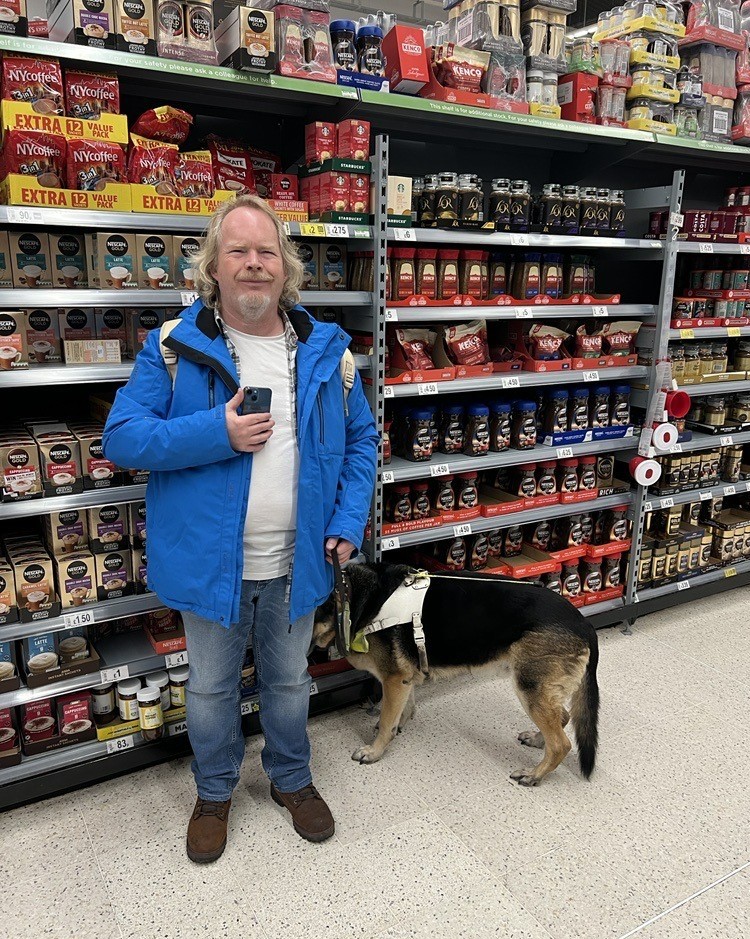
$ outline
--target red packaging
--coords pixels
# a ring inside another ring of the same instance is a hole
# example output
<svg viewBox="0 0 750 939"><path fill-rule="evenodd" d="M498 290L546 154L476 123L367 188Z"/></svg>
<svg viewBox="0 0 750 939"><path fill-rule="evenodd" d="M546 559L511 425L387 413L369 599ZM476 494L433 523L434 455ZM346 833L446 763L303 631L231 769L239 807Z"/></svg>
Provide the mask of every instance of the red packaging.
<svg viewBox="0 0 750 939"><path fill-rule="evenodd" d="M67 145L67 187L71 189L93 191L100 191L105 189L108 183L127 182L125 152L119 144L103 141L98 141L83 139L71 139Z"/></svg>
<svg viewBox="0 0 750 939"><path fill-rule="evenodd" d="M65 69L65 107L67 116L82 119L98 119L102 113L119 114L120 103L119 98L119 82L116 74L101 74L84 71Z"/></svg>
<svg viewBox="0 0 750 939"><path fill-rule="evenodd" d="M605 323L601 330L604 341L604 350L606 354L614 356L626 356L632 354L635 350L636 337L641 326L639 321L617 321Z"/></svg>
<svg viewBox="0 0 750 939"><path fill-rule="evenodd" d="M350 174L341 172L328 172L319 174L320 184L320 211L350 212Z"/></svg>
<svg viewBox="0 0 750 939"><path fill-rule="evenodd" d="M370 177L364 174L358 174L354 173L350 175L350 206L352 212L369 214L370 208Z"/></svg>
<svg viewBox="0 0 750 939"><path fill-rule="evenodd" d="M546 324L537 323L532 326L529 332L528 337L532 358L536 360L556 360L562 357L561 348L564 342L570 337L568 333Z"/></svg>
<svg viewBox="0 0 750 939"><path fill-rule="evenodd" d="M287 201L299 199L298 178L295 176L287 174L278 174L274 173L271 177L271 191L270 198L277 200Z"/></svg>
<svg viewBox="0 0 750 939"><path fill-rule="evenodd" d="M382 45L386 75L391 91L415 95L430 81L430 71L423 30L419 27L407 25L395 25L384 37Z"/></svg>
<svg viewBox="0 0 750 939"><path fill-rule="evenodd" d="M575 356L585 358L597 358L601 355L602 345L602 333L598 331L592 335L589 334L585 324L581 324L576 331L575 338L576 342L575 347Z"/></svg>
<svg viewBox="0 0 750 939"><path fill-rule="evenodd" d="M596 123L595 98L600 79L596 76L585 73L576 72L560 77L558 84L558 102L561 106L562 119L588 123Z"/></svg>
<svg viewBox="0 0 750 939"><path fill-rule="evenodd" d="M438 47L434 50L435 71L438 81L446 88L452 88L462 91L476 94L480 93L489 63L489 54L481 51L457 46L452 43Z"/></svg>
<svg viewBox="0 0 750 939"><path fill-rule="evenodd" d="M368 160L370 153L370 123L366 121L354 120L346 120L336 125L337 142L336 147L336 153L338 157L359 160Z"/></svg>
<svg viewBox="0 0 750 939"><path fill-rule="evenodd" d="M180 153L175 172L175 179L177 194L184 197L196 197L209 198L213 196L215 187L211 154L208 150Z"/></svg>
<svg viewBox="0 0 750 939"><path fill-rule="evenodd" d="M5 53L2 62L2 99L30 103L34 110L42 114L54 114L63 115L63 86L62 73L59 60Z"/></svg>
<svg viewBox="0 0 750 939"><path fill-rule="evenodd" d="M446 327L444 332L445 342L450 359L454 362L461 365L474 365L485 364L489 362L489 352L486 325L484 321L478 320L470 323Z"/></svg>
<svg viewBox="0 0 750 939"><path fill-rule="evenodd" d="M279 157L272 153L249 146L244 148L249 152L257 194L262 198L271 198L272 176L281 172L281 163Z"/></svg>
<svg viewBox="0 0 750 939"><path fill-rule="evenodd" d="M155 186L157 192L163 195L176 195L176 177L177 167L180 157L177 145L151 140L131 134L131 146L128 154L127 177L130 183Z"/></svg>
<svg viewBox="0 0 750 939"><path fill-rule="evenodd" d="M333 158L336 147L336 125L329 122L316 122L305 126L305 158L307 163L321 162Z"/></svg>
<svg viewBox="0 0 750 939"><path fill-rule="evenodd" d="M321 180L319 175L305 178L306 185L305 189L308 195L302 194L302 198L308 202L308 207L310 215L319 215L321 211Z"/></svg>
<svg viewBox="0 0 750 939"><path fill-rule="evenodd" d="M304 72L306 63L303 37L304 25L304 14L302 10L288 5L283 4L275 7L274 11L276 22L276 35L278 47L278 69L280 74L295 77L305 77Z"/></svg>
<svg viewBox="0 0 750 939"><path fill-rule="evenodd" d="M431 355L437 333L428 329L406 329L396 328L394 332L395 338L402 351L408 369L415 370L423 370L436 368Z"/></svg>
<svg viewBox="0 0 750 939"><path fill-rule="evenodd" d="M211 155L216 189L229 190L239 194L247 193L256 194L256 185L252 162L252 153L248 148L238 141L223 139L213 135L208 135L206 143Z"/></svg>
<svg viewBox="0 0 750 939"><path fill-rule="evenodd" d="M92 727L93 718L90 692L82 691L61 696L56 699L59 726L62 734L69 735L80 733Z"/></svg>
<svg viewBox="0 0 750 939"><path fill-rule="evenodd" d="M333 63L332 49L329 29L330 17L328 12L305 10L304 20L307 28L305 32L304 47L307 61L306 68L308 78L319 81L336 82L336 73Z"/></svg>
<svg viewBox="0 0 750 939"><path fill-rule="evenodd" d="M192 116L185 111L169 106L162 106L144 112L131 127L131 132L149 139L178 144L184 143L189 133L193 120Z"/></svg>
<svg viewBox="0 0 750 939"><path fill-rule="evenodd" d="M0 178L4 178L10 173L14 173L36 177L40 185L55 188L63 188L65 179L66 151L66 140L61 136L43 132L16 130L6 130L0 162Z"/></svg>

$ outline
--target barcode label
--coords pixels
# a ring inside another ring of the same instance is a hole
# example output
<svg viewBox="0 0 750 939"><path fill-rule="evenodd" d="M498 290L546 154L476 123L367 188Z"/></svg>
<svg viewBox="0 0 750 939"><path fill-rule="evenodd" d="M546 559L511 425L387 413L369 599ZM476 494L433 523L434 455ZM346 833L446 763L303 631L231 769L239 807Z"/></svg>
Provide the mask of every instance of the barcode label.
<svg viewBox="0 0 750 939"><path fill-rule="evenodd" d="M713 244L709 243L701 242L699 245L699 253L713 254L714 248Z"/></svg>
<svg viewBox="0 0 750 939"><path fill-rule="evenodd" d="M519 377L515 376L513 377L505 377L501 378L501 386L503 389L514 388L520 388L520 381Z"/></svg>
<svg viewBox="0 0 750 939"><path fill-rule="evenodd" d="M187 650L182 650L177 652L165 655L165 665L168 670L182 665L188 664L188 655Z"/></svg>
<svg viewBox="0 0 750 939"><path fill-rule="evenodd" d="M690 584L689 580L686 580L678 582L677 587L678 591L682 591L690 588Z"/></svg>
<svg viewBox="0 0 750 939"><path fill-rule="evenodd" d="M587 382L590 381L599 381L599 372L594 370L595 371L583 371L583 380Z"/></svg>
<svg viewBox="0 0 750 939"><path fill-rule="evenodd" d="M43 215L41 211L27 208L15 207L7 207L7 218L9 223L30 224L43 223Z"/></svg>
<svg viewBox="0 0 750 939"><path fill-rule="evenodd" d="M100 672L100 684L107 684L120 681L129 677L129 666L126 664L116 667L102 669Z"/></svg>
<svg viewBox="0 0 750 939"><path fill-rule="evenodd" d="M382 484L389 484L394 482L394 472L392 471L384 470L382 473Z"/></svg>
<svg viewBox="0 0 750 939"><path fill-rule="evenodd" d="M669 221L670 225L677 228L681 228L684 223L684 216L680 213L672 212L670 214Z"/></svg>
<svg viewBox="0 0 750 939"><path fill-rule="evenodd" d="M724 496L730 496L736 494L736 487L733 485L728 485L723 488L723 492Z"/></svg>
<svg viewBox="0 0 750 939"><path fill-rule="evenodd" d="M389 550L397 550L400 546L400 541L398 537L390 537L382 539L381 546L382 550L386 551Z"/></svg>
<svg viewBox="0 0 750 939"><path fill-rule="evenodd" d="M557 458L560 459L573 458L574 455L572 447L563 447L561 448L557 448Z"/></svg>
<svg viewBox="0 0 750 939"><path fill-rule="evenodd" d="M471 535L472 531L472 527L470 523L466 523L462 524L453 526L454 536L457 537L461 537Z"/></svg>
<svg viewBox="0 0 750 939"><path fill-rule="evenodd" d="M433 383L423 383L417 384L417 392L420 396L438 394L438 387L437 383L431 382Z"/></svg>
<svg viewBox="0 0 750 939"><path fill-rule="evenodd" d="M450 474L450 468L448 464L438 464L430 467L430 475L433 477L438 477Z"/></svg>

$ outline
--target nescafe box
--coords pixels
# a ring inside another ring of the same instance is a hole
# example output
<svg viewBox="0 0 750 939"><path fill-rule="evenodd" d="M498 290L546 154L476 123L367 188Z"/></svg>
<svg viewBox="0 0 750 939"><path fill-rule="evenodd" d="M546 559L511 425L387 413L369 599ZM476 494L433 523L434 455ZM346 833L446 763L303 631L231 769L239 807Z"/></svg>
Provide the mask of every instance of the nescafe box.
<svg viewBox="0 0 750 939"><path fill-rule="evenodd" d="M48 15L49 39L61 42L70 42L95 48L115 49L114 9L112 0L60 0Z"/></svg>
<svg viewBox="0 0 750 939"><path fill-rule="evenodd" d="M13 286L13 278L10 251L10 245L7 231L0 231L0 288L5 288Z"/></svg>
<svg viewBox="0 0 750 939"><path fill-rule="evenodd" d="M85 239L83 235L75 232L53 232L48 235L52 268L52 275L55 286L71 288L84 288L88 286Z"/></svg>
<svg viewBox="0 0 750 939"><path fill-rule="evenodd" d="M346 286L347 251L342 244L334 242L320 242L320 274L322 290L343 290Z"/></svg>
<svg viewBox="0 0 750 939"><path fill-rule="evenodd" d="M336 156L340 158L348 158L365 161L370 159L370 123L366 121L348 119L337 124L337 137Z"/></svg>
<svg viewBox="0 0 750 939"><path fill-rule="evenodd" d="M187 235L173 235L173 244L174 273L175 287L178 289L195 290L195 271L193 259L195 254L202 248L205 238L201 236Z"/></svg>
<svg viewBox="0 0 750 939"><path fill-rule="evenodd" d="M127 232L109 232L96 235L96 252L98 269L99 287L103 289L129 289L138 287L138 270L136 266L137 251L135 234Z"/></svg>
<svg viewBox="0 0 750 939"><path fill-rule="evenodd" d="M72 554L87 550L88 546L88 533L87 514L85 509L67 509L44 516L44 535L47 546L52 555L56 557Z"/></svg>
<svg viewBox="0 0 750 939"><path fill-rule="evenodd" d="M76 430L75 435L79 442L84 489L90 490L104 489L122 485L122 473L115 464L105 457L102 444L102 432L101 427L90 431Z"/></svg>
<svg viewBox="0 0 750 939"><path fill-rule="evenodd" d="M156 43L156 26L154 16L154 6L151 0L114 0L114 10L116 41L117 49L133 54L156 56L157 52Z"/></svg>
<svg viewBox="0 0 750 939"><path fill-rule="evenodd" d="M94 311L90 309L72 308L58 310L59 335L62 342L73 340L86 340L95 338L95 324Z"/></svg>
<svg viewBox="0 0 750 939"><path fill-rule="evenodd" d="M298 255L303 264L303 277L302 290L320 290L320 261L319 244L312 242L297 242Z"/></svg>
<svg viewBox="0 0 750 939"><path fill-rule="evenodd" d="M141 501L128 504L129 525L133 546L138 548L146 545L146 501Z"/></svg>
<svg viewBox="0 0 750 939"><path fill-rule="evenodd" d="M96 554L106 553L115 550L127 551L130 547L128 528L127 505L123 504L110 504L112 505L99 506L88 509L88 518L89 540L90 549Z"/></svg>
<svg viewBox="0 0 750 939"><path fill-rule="evenodd" d="M13 277L13 286L34 288L41 287L52 287L52 281L48 234L35 231L22 232L9 232L9 250L11 258Z"/></svg>
<svg viewBox="0 0 750 939"><path fill-rule="evenodd" d="M0 443L0 491L3 501L18 501L36 497L42 494L42 487L38 446L30 436L18 435L18 439L3 439Z"/></svg>
<svg viewBox="0 0 750 939"><path fill-rule="evenodd" d="M14 574L11 565L0 560L0 625L12 622L17 616L17 606ZM10 659L4 659L3 654L5 647L10 648L10 643L0 643L0 661L6 661Z"/></svg>
<svg viewBox="0 0 750 939"><path fill-rule="evenodd" d="M41 434L37 439L40 456L42 482L45 495L52 496L60 496L83 492L83 486L80 459L80 450L79 443L73 435Z"/></svg>
<svg viewBox="0 0 750 939"><path fill-rule="evenodd" d="M126 352L129 357L134 358L143 346L150 331L161 327L165 319L165 310L145 308L143 309L126 309Z"/></svg>
<svg viewBox="0 0 750 939"><path fill-rule="evenodd" d="M239 70L270 73L275 71L278 59L275 49L275 23L273 13L266 10L259 10L247 5L230 10L225 18L218 23L215 36L219 62ZM215 8L214 14L217 21L221 15L219 9Z"/></svg>
<svg viewBox="0 0 750 939"><path fill-rule="evenodd" d="M57 596L55 590L52 559L45 555L40 554L30 559L19 558L13 564L18 606L22 621L28 622L49 617L57 603Z"/></svg>
<svg viewBox="0 0 750 939"><path fill-rule="evenodd" d="M96 554L95 559L97 594L99 600L113 599L132 594L134 590L132 579L131 554L129 549L121 551L111 551L107 553Z"/></svg>
<svg viewBox="0 0 750 939"><path fill-rule="evenodd" d="M336 146L336 124L328 122L315 122L305 126L305 158L308 163L323 162L334 157Z"/></svg>
<svg viewBox="0 0 750 939"><path fill-rule="evenodd" d="M27 309L26 314L27 323L26 330L26 339L29 358L30 362L40 365L46 363L60 363L62 359L58 309Z"/></svg>
<svg viewBox="0 0 750 939"><path fill-rule="evenodd" d="M85 550L66 556L59 556L55 558L56 576L62 608L76 607L97 601L95 561L93 554Z"/></svg>
<svg viewBox="0 0 750 939"><path fill-rule="evenodd" d="M131 556L133 577L136 593L143 593L148 591L147 576L147 555L145 547L141 547L132 549Z"/></svg>
<svg viewBox="0 0 750 939"><path fill-rule="evenodd" d="M271 194L269 198L282 201L296 201L299 199L298 190L298 179L296 175L286 174L271 174Z"/></svg>
<svg viewBox="0 0 750 939"><path fill-rule="evenodd" d="M0 373L28 367L29 361L28 350L26 338L27 322L27 315L25 311L0 311Z"/></svg>
<svg viewBox="0 0 750 939"><path fill-rule="evenodd" d="M95 330L96 338L104 340L118 340L121 345L121 351L125 351L126 343L126 319L124 309L116 308L98 308L94 309Z"/></svg>
<svg viewBox="0 0 750 939"><path fill-rule="evenodd" d="M169 234L155 234L140 234L136 236L136 261L138 281L138 287L145 289L162 289L174 287L173 266L173 236Z"/></svg>

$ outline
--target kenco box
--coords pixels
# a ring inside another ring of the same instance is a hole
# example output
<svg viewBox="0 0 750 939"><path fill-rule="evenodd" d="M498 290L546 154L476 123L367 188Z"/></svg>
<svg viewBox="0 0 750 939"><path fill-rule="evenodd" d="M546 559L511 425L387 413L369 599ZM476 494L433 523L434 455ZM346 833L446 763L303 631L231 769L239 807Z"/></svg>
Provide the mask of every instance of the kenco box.
<svg viewBox="0 0 750 939"><path fill-rule="evenodd" d="M586 73L578 72L563 76L559 79L557 95L563 119L587 123L596 123L595 103L596 93L600 80L597 76Z"/></svg>
<svg viewBox="0 0 750 939"><path fill-rule="evenodd" d="M430 68L427 57L424 33L421 28L407 25L396 25L384 37L382 45L386 77L389 82L391 92L415 95L430 81Z"/></svg>
<svg viewBox="0 0 750 939"><path fill-rule="evenodd" d="M38 113L31 104L23 102L3 100L0 109L0 116L3 131L14 130L36 131L55 134L70 139L84 139L99 140L127 144L129 140L128 136L127 115L102 112L100 119L92 120Z"/></svg>

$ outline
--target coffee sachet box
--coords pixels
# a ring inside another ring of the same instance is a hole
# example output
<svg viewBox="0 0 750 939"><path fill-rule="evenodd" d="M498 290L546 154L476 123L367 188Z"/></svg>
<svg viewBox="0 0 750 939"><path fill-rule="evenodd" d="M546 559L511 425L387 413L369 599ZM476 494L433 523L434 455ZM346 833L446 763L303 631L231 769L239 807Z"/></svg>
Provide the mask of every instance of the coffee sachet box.
<svg viewBox="0 0 750 939"><path fill-rule="evenodd" d="M132 564L133 578L135 585L135 589L137 593L143 593L148 591L147 576L147 553L145 547L132 549Z"/></svg>
<svg viewBox="0 0 750 939"><path fill-rule="evenodd" d="M94 310L96 338L106 340L118 340L121 345L121 352L125 352L127 336L125 312L123 308L98 308Z"/></svg>
<svg viewBox="0 0 750 939"><path fill-rule="evenodd" d="M13 276L10 251L10 245L7 231L0 231L0 288L8 288L13 286Z"/></svg>
<svg viewBox="0 0 750 939"><path fill-rule="evenodd" d="M20 557L13 564L17 599L19 610L24 621L32 621L40 615L46 616L57 601L54 582L53 565L51 558L45 554L39 554L34 557L25 559Z"/></svg>
<svg viewBox="0 0 750 939"><path fill-rule="evenodd" d="M49 244L52 269L52 276L55 286L70 288L84 288L88 286L86 254L86 243L83 235L72 231L49 233Z"/></svg>
<svg viewBox="0 0 750 939"><path fill-rule="evenodd" d="M192 235L173 235L174 276L176 289L183 289L191 291L195 289L195 275L194 256L202 247L206 238Z"/></svg>
<svg viewBox="0 0 750 939"><path fill-rule="evenodd" d="M165 319L165 309L136 308L134 309L126 309L126 352L129 357L134 358L143 346L150 331L161 327Z"/></svg>
<svg viewBox="0 0 750 939"><path fill-rule="evenodd" d="M174 285L173 264L173 236L169 234L137 234L136 239L136 247L138 286L143 289L172 289Z"/></svg>
<svg viewBox="0 0 750 939"><path fill-rule="evenodd" d="M130 550L114 551L103 554L96 554L95 559L97 594L99 600L108 600L132 594L134 589L132 579L132 572Z"/></svg>
<svg viewBox="0 0 750 939"><path fill-rule="evenodd" d="M127 231L100 233L96 236L96 251L98 270L99 288L104 289L125 289L138 287L138 272L136 264L137 252L137 240L135 234Z"/></svg>
<svg viewBox="0 0 750 939"><path fill-rule="evenodd" d="M68 495L81 492L83 488L79 444L74 435L52 434L46 435L42 434L36 439L39 449L43 487L45 495L52 496Z"/></svg>
<svg viewBox="0 0 750 939"><path fill-rule="evenodd" d="M43 288L48 288L52 286L51 264L48 234L34 230L34 231L9 232L9 249L12 267L14 287Z"/></svg>
<svg viewBox="0 0 750 939"><path fill-rule="evenodd" d="M95 321L93 309L71 308L70 309L58 309L59 337L62 342L74 340L89 340L95 338Z"/></svg>
<svg viewBox="0 0 750 939"><path fill-rule="evenodd" d="M88 523L90 547L95 554L126 550L130 548L127 504L114 504L88 508Z"/></svg>
<svg viewBox="0 0 750 939"><path fill-rule="evenodd" d="M47 546L52 555L56 557L73 555L88 548L88 533L87 514L85 509L66 509L44 516L44 535Z"/></svg>
<svg viewBox="0 0 750 939"><path fill-rule="evenodd" d="M154 16L154 5L151 0L113 0L116 38L116 45L119 50L133 54L157 56L156 42L156 24Z"/></svg>
<svg viewBox="0 0 750 939"><path fill-rule="evenodd" d="M32 364L41 365L47 363L60 363L62 359L59 318L58 309L26 309L27 322L26 329L26 337L29 360Z"/></svg>
<svg viewBox="0 0 750 939"><path fill-rule="evenodd" d="M0 372L14 370L28 367L29 361L27 338L27 315L25 311L0 311Z"/></svg>
<svg viewBox="0 0 750 939"><path fill-rule="evenodd" d="M97 601L96 575L94 555L87 551L55 558L57 581L62 608L76 607Z"/></svg>

